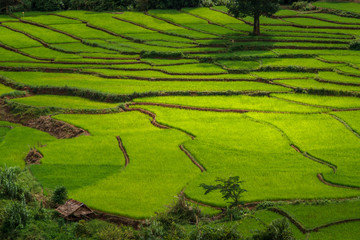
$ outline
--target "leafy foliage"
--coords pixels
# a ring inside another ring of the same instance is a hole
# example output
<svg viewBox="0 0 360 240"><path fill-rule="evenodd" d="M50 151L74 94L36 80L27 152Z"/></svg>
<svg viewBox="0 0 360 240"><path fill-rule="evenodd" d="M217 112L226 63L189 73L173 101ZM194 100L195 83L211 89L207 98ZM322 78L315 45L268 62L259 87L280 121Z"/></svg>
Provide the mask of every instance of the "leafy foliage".
<svg viewBox="0 0 360 240"><path fill-rule="evenodd" d="M252 240L293 240L295 239L293 233L291 232L289 223L287 219L283 218L284 219L277 219L272 222L271 223L264 232L259 232L253 236Z"/></svg>
<svg viewBox="0 0 360 240"><path fill-rule="evenodd" d="M2 225L1 232L6 236L14 235L16 231L25 227L28 221L30 216L24 201L20 202L16 201L12 203L6 208L5 207L4 221Z"/></svg>
<svg viewBox="0 0 360 240"><path fill-rule="evenodd" d="M214 226L206 225L201 225L201 226L195 229L190 235L190 240L221 240L225 239L230 240L238 240L243 239L241 235L237 229L236 225L231 226L227 225Z"/></svg>
<svg viewBox="0 0 360 240"><path fill-rule="evenodd" d="M354 50L360 50L360 39L355 39L357 40L354 40L350 43L349 48L349 49Z"/></svg>
<svg viewBox="0 0 360 240"><path fill-rule="evenodd" d="M18 177L18 175L21 171L20 168L16 167L8 167L4 166L6 167L0 169L0 195L7 198L21 200L25 198L28 198L29 194L29 192L17 181Z"/></svg>
<svg viewBox="0 0 360 240"><path fill-rule="evenodd" d="M291 6L292 9L296 10L305 11L309 11L314 10L317 8L310 3L306 1L297 1L299 2L294 2Z"/></svg>
<svg viewBox="0 0 360 240"><path fill-rule="evenodd" d="M260 16L265 16L269 17L271 16L278 11L279 7L279 0L231 0L229 4L228 3L229 12L235 16L236 17L241 17L250 16L254 17L254 30L253 34L256 35L260 35Z"/></svg>
<svg viewBox="0 0 360 240"><path fill-rule="evenodd" d="M224 200L228 200L231 199L230 206L231 207L235 207L244 203L240 201L240 199L241 195L245 192L247 191L240 186L244 182L239 180L239 176L234 176L236 177L229 177L228 179L218 178L215 181L220 183L216 185L211 185L203 184L199 185L202 187L206 190L205 195L213 191L218 190L220 191Z"/></svg>
<svg viewBox="0 0 360 240"><path fill-rule="evenodd" d="M65 187L63 186L58 186L54 191L54 192L51 198L51 202L54 204L62 204L66 201L67 197L67 191Z"/></svg>

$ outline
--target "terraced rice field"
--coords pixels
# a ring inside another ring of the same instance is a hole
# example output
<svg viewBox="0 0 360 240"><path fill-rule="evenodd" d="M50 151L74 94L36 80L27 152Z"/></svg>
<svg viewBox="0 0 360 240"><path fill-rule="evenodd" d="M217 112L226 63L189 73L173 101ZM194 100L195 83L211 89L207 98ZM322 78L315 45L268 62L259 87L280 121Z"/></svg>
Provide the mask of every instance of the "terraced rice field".
<svg viewBox="0 0 360 240"><path fill-rule="evenodd" d="M148 12L98 13L79 11L16 14L12 17L0 16L0 95L1 99L0 124L0 165L29 167L34 176L45 189L53 189L61 184L68 189L70 197L85 203L90 207L108 213L139 219L147 218L162 210L182 191L189 200L212 206L223 207L227 205L218 193L205 195L199 184L204 183L211 184L218 177L240 176L248 192L243 197L247 203L282 200L284 204L255 213L266 222L284 216L292 220L292 228L299 239L354 239L358 239L360 223L360 168L360 51L347 50L349 43L360 36L360 19L340 16L322 12L299 12L283 9L271 18L262 18L262 37L250 37L252 19L237 19L227 14L225 7L173 10L152 10ZM41 164L28 165L24 160L31 147L42 154ZM20 122L8 114L25 112L41 117ZM323 205L310 204L319 199L354 199ZM337 5L340 10L358 12L359 3ZM256 223L247 220L238 227L246 233ZM288 204L300 199L303 203L296 205ZM331 3L319 7L333 8Z"/></svg>

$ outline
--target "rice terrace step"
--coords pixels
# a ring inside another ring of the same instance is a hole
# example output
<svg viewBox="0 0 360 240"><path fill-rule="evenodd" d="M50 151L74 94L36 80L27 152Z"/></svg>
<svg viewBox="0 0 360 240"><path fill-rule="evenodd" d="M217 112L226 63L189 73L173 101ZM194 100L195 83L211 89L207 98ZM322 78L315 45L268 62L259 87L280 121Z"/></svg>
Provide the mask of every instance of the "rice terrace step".
<svg viewBox="0 0 360 240"><path fill-rule="evenodd" d="M360 1L310 1L258 0L257 7L249 0L172 1L152 0L45 1L41 0L17 1L0 1L0 239L251 239L360 240ZM254 16L249 9L256 9L260 15Z"/></svg>

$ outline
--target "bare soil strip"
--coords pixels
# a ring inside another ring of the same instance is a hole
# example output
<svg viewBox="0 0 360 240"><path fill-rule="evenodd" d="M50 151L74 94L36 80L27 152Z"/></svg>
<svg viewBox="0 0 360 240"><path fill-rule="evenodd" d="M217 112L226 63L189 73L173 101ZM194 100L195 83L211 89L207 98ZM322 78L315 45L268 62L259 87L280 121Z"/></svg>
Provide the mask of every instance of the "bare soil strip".
<svg viewBox="0 0 360 240"><path fill-rule="evenodd" d="M46 132L55 137L59 139L63 139L74 138L83 135L90 135L90 133L80 128L74 126L68 123L58 120L54 119L49 116L33 117L29 117L31 118L25 116L21 117L11 114L7 111L5 106L3 100L0 99L0 120L8 121L9 122L21 124L24 126L36 129L41 131Z"/></svg>
<svg viewBox="0 0 360 240"><path fill-rule="evenodd" d="M145 223L145 220L142 220L134 219L122 216L116 215L111 214L107 213L92 209L95 214L94 218L117 224L118 225L122 225L131 226L135 228L135 229L139 229L141 225Z"/></svg>
<svg viewBox="0 0 360 240"><path fill-rule="evenodd" d="M125 148L121 139L120 136L116 136L117 141L118 139L119 147L123 153L125 160L125 168L130 162L130 160Z"/></svg>
<svg viewBox="0 0 360 240"><path fill-rule="evenodd" d="M40 164L41 162L41 158L42 160L43 156L36 148L32 148L29 152L25 158L25 162L28 164Z"/></svg>
<svg viewBox="0 0 360 240"><path fill-rule="evenodd" d="M184 146L185 145L180 145L179 147L190 159L201 171L202 172L206 171L206 170L194 157Z"/></svg>
<svg viewBox="0 0 360 240"><path fill-rule="evenodd" d="M318 173L317 176L320 181L325 184L330 186L335 187L350 189L360 190L360 187L355 187L342 185L336 184L326 181L321 173Z"/></svg>

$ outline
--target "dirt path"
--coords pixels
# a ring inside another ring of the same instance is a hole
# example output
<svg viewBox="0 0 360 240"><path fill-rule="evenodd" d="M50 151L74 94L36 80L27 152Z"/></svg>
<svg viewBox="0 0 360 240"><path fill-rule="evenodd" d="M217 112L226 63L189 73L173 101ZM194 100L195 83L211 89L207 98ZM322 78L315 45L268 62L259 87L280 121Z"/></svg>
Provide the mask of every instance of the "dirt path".
<svg viewBox="0 0 360 240"><path fill-rule="evenodd" d="M119 147L123 153L125 160L125 168L130 162L130 160L126 150L120 137L121 136L117 136L116 139L118 140L119 146Z"/></svg>
<svg viewBox="0 0 360 240"><path fill-rule="evenodd" d="M185 145L180 145L179 147L181 150L182 151L188 156L193 163L194 164L201 170L201 172L207 171L206 170L195 158L184 146Z"/></svg>
<svg viewBox="0 0 360 240"><path fill-rule="evenodd" d="M23 125L24 126L36 129L41 131L46 132L55 137L59 139L65 139L77 137L83 135L90 135L90 133L82 129L68 123L58 120L54 119L49 116L34 117L24 116L19 117L12 114L8 112L7 108L4 103L4 101L0 99L0 120L6 121Z"/></svg>

